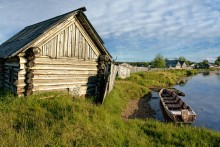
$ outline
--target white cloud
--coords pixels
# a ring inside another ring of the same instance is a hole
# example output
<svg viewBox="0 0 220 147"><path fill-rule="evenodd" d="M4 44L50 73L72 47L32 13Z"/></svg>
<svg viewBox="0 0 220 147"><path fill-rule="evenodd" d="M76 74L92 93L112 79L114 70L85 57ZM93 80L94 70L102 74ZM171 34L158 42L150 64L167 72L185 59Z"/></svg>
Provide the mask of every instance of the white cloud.
<svg viewBox="0 0 220 147"><path fill-rule="evenodd" d="M99 0L90 1L88 0L76 1L70 0L62 1L46 0L28 1L30 0L11 1L2 0L0 8L1 15L0 16L0 42L12 34L26 26L72 10L82 6L86 6L87 10L86 14L93 25L104 40L107 40L106 44L110 49L110 53L121 58L132 59L137 59L145 58L141 53L144 49L151 54L147 57L150 57L158 52L164 53L166 56L168 51L172 50L173 56L178 55L185 47L186 55L189 56L192 48L196 48L199 55L201 55L201 58L205 56L202 51L205 49L199 49L194 42L199 42L199 40L216 40L212 42L209 41L208 45L217 44L216 38L220 38L220 0L207 0L203 1L199 0L186 0L182 1L170 0L139 0L135 1L131 0L112 1L108 0L103 1ZM121 51L125 51L128 55L123 55ZM219 52L219 45L214 48ZM203 48L208 48L205 43ZM113 40L119 43L112 43ZM134 48L139 51L134 52ZM143 41L146 40L147 44Z"/></svg>

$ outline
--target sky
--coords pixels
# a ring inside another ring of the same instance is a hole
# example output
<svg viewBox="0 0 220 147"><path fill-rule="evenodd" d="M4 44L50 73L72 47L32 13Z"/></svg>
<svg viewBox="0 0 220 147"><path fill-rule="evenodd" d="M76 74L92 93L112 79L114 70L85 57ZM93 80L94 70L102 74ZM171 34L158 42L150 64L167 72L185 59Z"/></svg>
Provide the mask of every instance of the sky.
<svg viewBox="0 0 220 147"><path fill-rule="evenodd" d="M199 62L206 59L213 63L217 56L220 56L220 0L135 0L65 0L0 0L0 44L2 43L26 26L54 17L84 6L88 9L85 14L105 43L105 46L116 61L151 61L158 54L160 54L167 58L172 59L182 56L189 60Z"/></svg>

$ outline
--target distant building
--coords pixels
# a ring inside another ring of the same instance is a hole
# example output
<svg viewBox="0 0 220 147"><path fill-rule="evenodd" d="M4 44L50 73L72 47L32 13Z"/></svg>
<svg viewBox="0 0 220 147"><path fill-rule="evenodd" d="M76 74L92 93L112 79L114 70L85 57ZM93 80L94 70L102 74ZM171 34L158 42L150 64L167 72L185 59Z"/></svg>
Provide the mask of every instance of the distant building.
<svg viewBox="0 0 220 147"><path fill-rule="evenodd" d="M132 66L126 63L124 63L119 65L118 64L118 69L117 76L120 78L124 79L128 77L130 77L131 68Z"/></svg>
<svg viewBox="0 0 220 147"><path fill-rule="evenodd" d="M184 68L184 70L187 66L185 62L186 61L172 60L166 60L166 67L176 69L180 69Z"/></svg>

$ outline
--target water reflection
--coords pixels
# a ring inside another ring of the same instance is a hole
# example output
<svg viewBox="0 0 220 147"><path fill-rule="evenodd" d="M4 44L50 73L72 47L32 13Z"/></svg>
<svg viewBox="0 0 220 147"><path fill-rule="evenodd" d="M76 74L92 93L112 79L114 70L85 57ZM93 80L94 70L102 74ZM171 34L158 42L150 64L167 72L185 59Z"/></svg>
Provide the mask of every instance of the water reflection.
<svg viewBox="0 0 220 147"><path fill-rule="evenodd" d="M187 95L184 97L180 97L189 105L190 105L197 114L197 118L194 124L192 125L196 126L205 127L216 130L220 131L220 106L219 108L220 100L220 75L216 74L216 72L209 72L209 74L199 74L193 77L187 77L187 80L174 87L185 93ZM158 93L154 92L152 92L152 99L148 102L155 111L155 118L161 121L165 121L165 120L161 111L159 100L160 100Z"/></svg>

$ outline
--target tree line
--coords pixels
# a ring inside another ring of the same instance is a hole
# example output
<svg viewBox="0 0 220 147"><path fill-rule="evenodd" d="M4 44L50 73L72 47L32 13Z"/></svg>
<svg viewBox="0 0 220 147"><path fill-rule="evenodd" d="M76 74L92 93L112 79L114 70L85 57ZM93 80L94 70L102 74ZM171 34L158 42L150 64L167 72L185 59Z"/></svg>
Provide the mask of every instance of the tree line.
<svg viewBox="0 0 220 147"><path fill-rule="evenodd" d="M127 63L133 66L142 67L149 67L149 66L153 68L165 68L166 66L166 62L168 59L169 58L164 58L161 54L157 54L153 60L149 62L125 62ZM196 68L209 68L210 64L208 60L206 59L201 62L196 63L186 59L184 56L179 56L181 57L177 58L174 59L182 62L185 62L187 66L189 66L193 64L194 64L195 69ZM220 66L220 56L218 56L214 63L214 65ZM123 62L115 62L116 64L120 64L125 63Z"/></svg>

